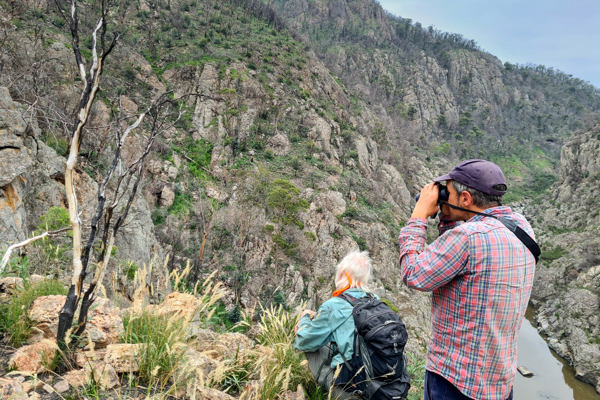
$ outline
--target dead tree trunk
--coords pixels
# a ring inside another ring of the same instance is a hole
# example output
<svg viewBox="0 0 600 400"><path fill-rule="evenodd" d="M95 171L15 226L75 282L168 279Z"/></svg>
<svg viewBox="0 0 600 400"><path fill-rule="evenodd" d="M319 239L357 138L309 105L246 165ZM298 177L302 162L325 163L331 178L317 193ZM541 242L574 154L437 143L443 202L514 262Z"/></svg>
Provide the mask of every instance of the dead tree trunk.
<svg viewBox="0 0 600 400"><path fill-rule="evenodd" d="M105 61L119 39L119 34L114 34L110 43L106 39L108 7L106 0L101 0L101 16L92 34L92 58L88 72L79 47L79 31L77 9L77 3L72 0L69 16L57 4L64 17L69 20L73 48L83 86L78 110L72 130L68 157L65 172L65 186L69 215L73 236L73 273L66 301L60 312L57 336L57 344L66 357L65 361L69 362L71 342L79 338L85 329L88 311L95 298L95 291L109 261L117 232L124 224L136 194L143 175L144 160L149 153L156 138L166 130L172 128L182 115L181 106L176 113L172 107L177 105L179 101L170 99L171 92L162 94L123 131L116 123L115 134L116 142L111 166L99 186L97 194L97 205L91 221L90 234L83 249L79 204L78 206L75 179L79 149L91 108L96 98ZM111 201L107 207L107 188L118 166L123 164L121 150L125 141L131 132L139 127L148 116L151 116L145 148L141 155L121 172L111 186ZM83 294L83 286L94 245L99 232L100 221L103 221L103 233L94 276L87 290ZM78 323L73 327L73 319L79 306ZM125 198L127 203L122 207L118 207Z"/></svg>
<svg viewBox="0 0 600 400"><path fill-rule="evenodd" d="M70 329L74 314L81 296L82 287L86 272L81 256L81 225L74 182L74 178L84 126L87 122L91 108L95 100L97 94L105 60L114 47L118 39L117 33L110 44L106 46L106 20L108 9L106 2L102 0L102 14L92 34L92 60L88 73L79 46L79 24L76 1L72 0L69 15L63 14L70 22L70 30L72 38L72 45L81 79L84 84L81 94L77 116L72 131L68 157L65 172L65 189L73 237L72 245L73 257L73 275L65 304L60 312L57 336L57 342L60 349L66 351L68 344L65 339L66 333Z"/></svg>
<svg viewBox="0 0 600 400"><path fill-rule="evenodd" d="M117 233L124 223L137 193L143 174L144 162L149 153L156 138L166 130L171 128L180 118L182 114L180 109L176 117L170 119L160 114L166 105L176 105L177 101L169 100L170 93L165 93L154 102L147 111L139 115L137 120L125 130L122 135L118 135L117 146L111 166L98 190L98 205L92 221L92 230L84 252L84 259L87 264L95 238L98 223L104 213L103 235L97 262L96 272L90 285L83 297L77 325L73 337L79 337L85 329L87 318L87 313L95 298L95 290L101 282L109 262ZM113 200L105 209L104 205L106 198L105 192L107 183L121 160L121 149L126 138L132 130L137 128L148 114L153 119L144 151L124 172L120 174L112 194ZM127 201L123 209L117 210L118 205L127 193ZM115 216L117 221L112 222ZM167 119L171 120L166 123Z"/></svg>
<svg viewBox="0 0 600 400"><path fill-rule="evenodd" d="M77 324L73 328L73 332L70 338L62 337L66 345L74 338L80 337L85 329L87 321L87 313L95 298L96 289L101 282L109 262L117 233L124 223L137 193L143 174L145 160L150 152L155 139L166 130L171 129L181 116L181 109L175 117L171 118L172 114L167 111L167 115L160 113L165 110L167 105L176 106L177 101L169 99L170 93L165 93L155 100L147 110L139 115L136 121L130 125L122 132L118 131L116 135L116 145L111 165L100 185L97 192L97 203L95 212L92 218L90 233L81 260L82 268L76 282L82 284L86 274L94 244L98 234L100 221L104 221L102 228L103 233L100 243L100 251L96 260L96 269L93 279L81 298L81 285L78 292L72 291L78 288L72 283L65 305L69 304L70 298L74 305L72 309L76 310L80 298L81 302ZM107 206L107 187L118 166L122 164L121 149L130 133L140 125L149 115L151 119L150 132L146 139L146 144L143 153L118 175L111 191L111 200ZM74 314L68 314L70 319L65 318L65 335L72 326ZM126 197L126 202L122 209L118 207Z"/></svg>

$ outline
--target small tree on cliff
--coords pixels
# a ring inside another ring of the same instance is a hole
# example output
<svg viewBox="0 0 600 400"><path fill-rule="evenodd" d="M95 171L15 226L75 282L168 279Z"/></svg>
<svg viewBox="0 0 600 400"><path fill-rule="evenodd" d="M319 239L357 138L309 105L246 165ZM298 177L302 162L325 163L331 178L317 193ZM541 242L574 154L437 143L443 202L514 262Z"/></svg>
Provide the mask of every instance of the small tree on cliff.
<svg viewBox="0 0 600 400"><path fill-rule="evenodd" d="M69 24L72 41L72 46L81 80L83 84L78 110L71 126L71 136L65 174L65 188L72 234L73 266L73 273L67 298L59 316L57 339L59 347L68 356L73 340L79 338L85 329L89 307L93 303L98 285L109 262L116 234L125 221L138 189L143 173L144 162L156 138L167 129L171 129L181 116L181 108L177 107L177 102L171 99L170 93L164 93L156 98L147 109L132 119L118 115L115 124L111 125L115 140L112 161L98 188L96 208L91 220L89 235L83 246L80 213L75 184L80 147L92 106L100 89L100 80L106 60L119 40L119 33L108 34L109 1L104 0L100 1L100 15L91 36L91 60L86 61L80 49L78 9L77 1L72 0L68 8L57 1L57 6ZM146 132L144 149L136 159L128 163L122 158L122 147L131 132L141 127L146 120ZM95 273L86 291L82 289L96 240L102 231L99 249L97 253ZM79 309L78 321L74 326L73 321L77 309ZM110 187L110 197L106 194Z"/></svg>

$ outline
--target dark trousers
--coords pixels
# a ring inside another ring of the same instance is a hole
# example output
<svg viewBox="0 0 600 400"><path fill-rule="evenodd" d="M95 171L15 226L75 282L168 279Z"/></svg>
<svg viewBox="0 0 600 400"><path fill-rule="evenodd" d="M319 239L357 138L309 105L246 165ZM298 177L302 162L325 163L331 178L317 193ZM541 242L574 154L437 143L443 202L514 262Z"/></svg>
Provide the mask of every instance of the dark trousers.
<svg viewBox="0 0 600 400"><path fill-rule="evenodd" d="M424 400L472 400L471 398L464 395L450 382L438 374L426 370L424 385ZM510 393L506 400L511 400L514 398L512 388Z"/></svg>

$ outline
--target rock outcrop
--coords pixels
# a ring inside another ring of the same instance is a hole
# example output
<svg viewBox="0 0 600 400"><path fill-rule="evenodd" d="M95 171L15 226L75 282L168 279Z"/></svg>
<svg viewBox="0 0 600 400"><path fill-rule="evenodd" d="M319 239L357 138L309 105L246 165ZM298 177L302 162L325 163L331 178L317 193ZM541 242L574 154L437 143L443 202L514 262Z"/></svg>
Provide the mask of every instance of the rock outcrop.
<svg viewBox="0 0 600 400"><path fill-rule="evenodd" d="M25 107L21 104L13 101L7 88L0 86L0 244L1 251L11 244L19 242L31 236L32 232L40 225L40 218L52 207L66 207L66 200L64 192L64 173L66 160L41 140L41 131L36 120L26 116ZM150 264L153 257L163 258L161 247L154 236L150 209L143 198L138 198L133 205L127 222L117 236L118 259L139 265ZM97 183L84 172L79 171L76 178L78 200L81 207L81 218L83 222L84 237L89 228L84 222L90 221L96 202ZM155 271L155 281L157 274L161 276L161 282L165 283L159 271ZM163 286L154 284L159 291ZM119 290L124 290L121 284Z"/></svg>
<svg viewBox="0 0 600 400"><path fill-rule="evenodd" d="M561 179L539 203L528 207L528 213L535 216L534 222L542 252L542 260L537 269L532 298L540 331L547 336L550 347L574 366L577 376L593 384L600 393L600 206L596 190L600 181L600 123L591 129L576 134L564 145L561 156Z"/></svg>

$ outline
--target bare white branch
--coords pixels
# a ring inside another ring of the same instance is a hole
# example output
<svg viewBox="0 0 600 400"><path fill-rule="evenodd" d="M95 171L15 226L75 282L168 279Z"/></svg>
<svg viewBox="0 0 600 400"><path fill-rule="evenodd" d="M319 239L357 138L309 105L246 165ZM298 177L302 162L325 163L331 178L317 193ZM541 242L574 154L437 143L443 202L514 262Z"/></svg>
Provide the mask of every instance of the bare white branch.
<svg viewBox="0 0 600 400"><path fill-rule="evenodd" d="M138 127L145 117L146 116L146 112L144 112L140 114L135 122L127 127L119 141L119 146L122 146L126 138L131 131Z"/></svg>
<svg viewBox="0 0 600 400"><path fill-rule="evenodd" d="M0 274L3 272L10 259L10 257L13 251L18 248L23 247L38 240L42 239L48 236L52 236L66 231L72 228L71 227L68 227L53 231L47 231L18 243L12 244L14 245L9 246L2 258L2 260L0 263Z"/></svg>
<svg viewBox="0 0 600 400"><path fill-rule="evenodd" d="M99 62L98 64L97 43L97 33L101 28L103 24L103 20L104 19L100 18L97 25L92 34L92 54L93 60L92 65L90 69L90 76L94 76L95 72L98 68Z"/></svg>
<svg viewBox="0 0 600 400"><path fill-rule="evenodd" d="M86 76L85 67L84 63L81 60L78 64L79 73L83 83L85 84L86 80ZM76 4L75 0L72 0L71 5L71 19L75 21L77 20L77 11Z"/></svg>

